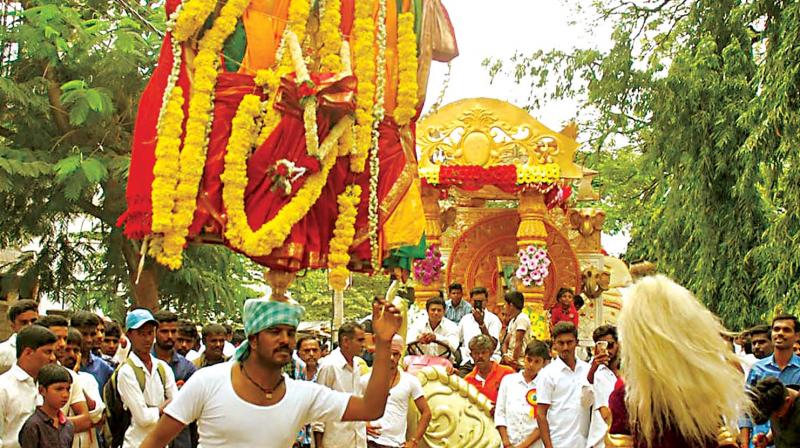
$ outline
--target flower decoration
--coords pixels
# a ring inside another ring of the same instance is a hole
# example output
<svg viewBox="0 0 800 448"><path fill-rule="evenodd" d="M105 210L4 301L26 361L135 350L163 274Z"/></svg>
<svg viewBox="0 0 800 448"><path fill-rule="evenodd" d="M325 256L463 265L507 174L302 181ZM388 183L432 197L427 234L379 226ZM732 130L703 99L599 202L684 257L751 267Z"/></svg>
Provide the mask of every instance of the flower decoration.
<svg viewBox="0 0 800 448"><path fill-rule="evenodd" d="M441 270L444 265L438 245L431 245L426 251L426 255L424 259L414 261L414 277L425 286L427 286L440 279Z"/></svg>
<svg viewBox="0 0 800 448"><path fill-rule="evenodd" d="M559 180L560 174L560 166L556 163L547 163L549 164L537 165L522 164L516 165L517 179L516 178L518 184L530 184L553 183Z"/></svg>
<svg viewBox="0 0 800 448"><path fill-rule="evenodd" d="M398 20L398 75L397 106L394 112L394 116L398 125L403 126L407 125L416 113L418 96L417 63L417 40L414 30L415 14L411 12L406 12L399 15Z"/></svg>
<svg viewBox="0 0 800 448"><path fill-rule="evenodd" d="M277 161L275 165L272 169L272 190L279 190L283 192L283 194L288 196L292 191L292 184L306 173L307 169L303 167L299 167L294 163L286 159L282 159Z"/></svg>
<svg viewBox="0 0 800 448"><path fill-rule="evenodd" d="M531 245L524 249L521 249L518 253L518 258L519 264L516 272L516 276L527 288L534 285L542 286L545 279L549 274L550 259L545 248Z"/></svg>
<svg viewBox="0 0 800 448"><path fill-rule="evenodd" d="M345 287L350 274L347 268L350 258L348 251L353 242L355 231L355 224L357 212L357 208L361 198L361 188L357 185L350 185L337 198L339 214L336 220L333 237L330 241L330 246L328 258L329 278L329 284L334 291L343 291Z"/></svg>

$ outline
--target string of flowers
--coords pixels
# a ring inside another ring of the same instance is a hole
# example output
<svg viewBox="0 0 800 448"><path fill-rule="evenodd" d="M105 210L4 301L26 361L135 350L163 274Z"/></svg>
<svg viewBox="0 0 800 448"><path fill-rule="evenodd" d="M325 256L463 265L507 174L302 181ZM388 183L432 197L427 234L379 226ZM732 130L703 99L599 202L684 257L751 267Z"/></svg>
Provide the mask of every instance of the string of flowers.
<svg viewBox="0 0 800 448"><path fill-rule="evenodd" d="M342 41L340 30L341 14L341 0L326 0L321 10L320 15L319 40L322 44L319 54L321 61L321 72L334 73L339 73L342 69L342 61L340 55L340 50L336 44Z"/></svg>
<svg viewBox="0 0 800 448"><path fill-rule="evenodd" d="M154 177L151 193L151 204L152 216L151 231L153 240L158 240L157 244L151 245L151 255L164 265L175 263L165 255L162 250L162 243L163 235L172 229L172 216L177 179L173 174L178 171L180 152L182 128L184 117L183 106L184 102L182 89L176 86L182 63L182 45L171 33L170 37L173 60L163 96L156 127L158 136L155 151L155 160L153 170ZM167 32L174 33L174 28L183 11L183 5L179 5L167 21Z"/></svg>
<svg viewBox="0 0 800 448"><path fill-rule="evenodd" d="M173 31L173 37L179 42L183 42L187 40L197 32L203 25L208 17L214 10L218 0L186 0L181 5L183 11L176 21Z"/></svg>
<svg viewBox="0 0 800 448"><path fill-rule="evenodd" d="M182 263L181 257L188 233L188 228L193 219L199 185L204 169L209 132L212 121L214 89L219 71L219 56L225 41L234 31L237 21L249 4L249 0L228 0L210 29L205 34L199 44L199 50L194 61L195 67L192 94L189 104L189 114L186 125L186 133L183 149L180 153L179 171L177 175L178 182L176 187L172 229L164 234L163 245L163 257L171 269L178 269Z"/></svg>
<svg viewBox="0 0 800 448"><path fill-rule="evenodd" d="M178 169L181 140L182 124L184 116L183 111L183 93L181 87L175 87L162 114L160 130L155 149L155 161L153 169L154 176L151 195L152 207L152 233L162 235L172 230L172 215L174 203L174 194L177 184L177 178L173 175ZM160 250L156 250L156 258L163 264L173 263L172 261L164 257Z"/></svg>
<svg viewBox="0 0 800 448"><path fill-rule="evenodd" d="M517 184L522 184L551 183L558 181L560 177L560 166L556 163L550 163L542 165L538 165L520 164L516 165L517 179Z"/></svg>
<svg viewBox="0 0 800 448"><path fill-rule="evenodd" d="M355 4L353 32L354 38L354 73L358 81L358 88L355 98L356 103L355 116L356 127L355 136L355 152L351 155L350 168L355 173L360 173L364 171L366 159L369 153L373 123L373 112L376 87L374 81L376 73L374 47L375 49L375 22L373 16L373 1L357 1Z"/></svg>
<svg viewBox="0 0 800 448"><path fill-rule="evenodd" d="M414 31L415 16L413 12L406 12L399 15L398 22L398 76L397 105L394 112L394 118L400 127L407 125L416 113L418 97L418 90L417 73L418 67L416 35Z"/></svg>
<svg viewBox="0 0 800 448"><path fill-rule="evenodd" d="M518 252L519 265L515 273L517 278L527 287L534 285L538 286L542 286L545 278L549 275L550 258L549 260L546 248L530 245Z"/></svg>
<svg viewBox="0 0 800 448"><path fill-rule="evenodd" d="M379 125L383 121L385 113L384 107L386 76L386 0L379 0L379 5L377 19L377 36L378 46L376 70L376 97L373 107L373 119L371 133L370 164L370 177L369 181L370 189L368 212L369 231L371 252L371 264L374 270L380 269L381 251L378 238L379 211L378 194L378 183L380 171L379 150Z"/></svg>
<svg viewBox="0 0 800 448"><path fill-rule="evenodd" d="M352 125L352 118L346 117L340 120L334 127L321 145L321 152L326 155L322 160L320 171L310 175L292 199L270 220L266 222L257 230L252 230L248 222L244 206L244 192L248 184L247 169L247 159L255 137L249 126L241 122L249 119L253 121L257 114L255 100L249 100L246 106L240 105L242 120L236 120L224 159L225 167L222 179L224 185L222 196L228 219L225 234L232 246L250 256L267 256L276 248L281 246L290 232L292 227L305 216L318 199L323 188L327 182L328 175L337 158L337 151L331 150L346 129Z"/></svg>
<svg viewBox="0 0 800 448"><path fill-rule="evenodd" d="M355 233L355 222L361 195L361 188L357 185L350 185L337 198L339 214L336 221L333 236L329 243L328 265L329 271L329 285L335 291L343 291L349 276L348 264L350 259L349 249L352 244Z"/></svg>

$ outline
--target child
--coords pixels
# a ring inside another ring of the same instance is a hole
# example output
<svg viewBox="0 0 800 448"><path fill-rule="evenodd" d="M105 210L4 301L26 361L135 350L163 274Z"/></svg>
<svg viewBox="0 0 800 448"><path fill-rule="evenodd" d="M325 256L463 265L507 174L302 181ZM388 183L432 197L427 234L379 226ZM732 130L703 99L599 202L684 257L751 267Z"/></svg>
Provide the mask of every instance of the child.
<svg viewBox="0 0 800 448"><path fill-rule="evenodd" d="M517 373L508 375L502 379L498 393L494 418L503 443L503 447L541 447L540 433L535 415L537 395L535 379L540 370L549 363L550 359L549 347L543 341L533 341L525 348L524 369Z"/></svg>
<svg viewBox="0 0 800 448"><path fill-rule="evenodd" d="M69 402L72 377L65 368L55 364L49 364L42 367L38 376L38 389L43 398L43 405L37 407L36 411L30 416L21 429L18 438L21 448L34 448L38 447L59 448L68 448L72 446L74 431L73 423L67 420L61 409Z"/></svg>
<svg viewBox="0 0 800 448"><path fill-rule="evenodd" d="M551 328L561 321L565 321L572 322L578 329L578 313L573 302L575 296L571 288L561 288L557 294L557 302L551 309Z"/></svg>

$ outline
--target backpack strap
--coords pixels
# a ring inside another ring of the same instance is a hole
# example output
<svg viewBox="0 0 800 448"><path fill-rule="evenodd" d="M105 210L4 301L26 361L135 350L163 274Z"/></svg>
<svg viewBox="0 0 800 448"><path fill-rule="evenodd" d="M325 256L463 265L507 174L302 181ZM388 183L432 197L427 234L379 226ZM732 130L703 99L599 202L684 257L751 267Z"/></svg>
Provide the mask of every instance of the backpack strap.
<svg viewBox="0 0 800 448"><path fill-rule="evenodd" d="M136 365L129 356L126 361L126 364L130 366L133 371L141 391L144 392L145 388L145 374L144 369Z"/></svg>
<svg viewBox="0 0 800 448"><path fill-rule="evenodd" d="M161 380L164 391L164 398L166 401L167 397L166 374L164 367L164 364L160 362L156 362L156 368L159 376Z"/></svg>

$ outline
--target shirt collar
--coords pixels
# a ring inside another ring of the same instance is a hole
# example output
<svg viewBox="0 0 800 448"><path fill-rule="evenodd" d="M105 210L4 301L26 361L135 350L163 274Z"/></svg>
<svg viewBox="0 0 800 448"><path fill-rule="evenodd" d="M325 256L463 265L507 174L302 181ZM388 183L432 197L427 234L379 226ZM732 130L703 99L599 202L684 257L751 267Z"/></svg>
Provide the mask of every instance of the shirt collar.
<svg viewBox="0 0 800 448"><path fill-rule="evenodd" d="M335 363L339 367L344 367L348 366L348 362L341 352L341 348L337 348L332 352L330 353L331 361ZM355 364L355 357L353 360L353 364Z"/></svg>
<svg viewBox="0 0 800 448"><path fill-rule="evenodd" d="M519 384L526 387L532 387L535 383L536 378L538 375L534 377L532 381L530 383L526 382L522 371L518 371L520 372L515 373L515 379L518 383Z"/></svg>
<svg viewBox="0 0 800 448"><path fill-rule="evenodd" d="M27 381L35 382L33 378L25 371L15 363L10 370L11 374L20 382L29 382Z"/></svg>
<svg viewBox="0 0 800 448"><path fill-rule="evenodd" d="M792 356L788 362L787 367L791 365L795 367L800 368L800 358L796 354L792 354ZM765 358L767 364L775 367L779 368L775 360L775 356L774 353L767 358Z"/></svg>

